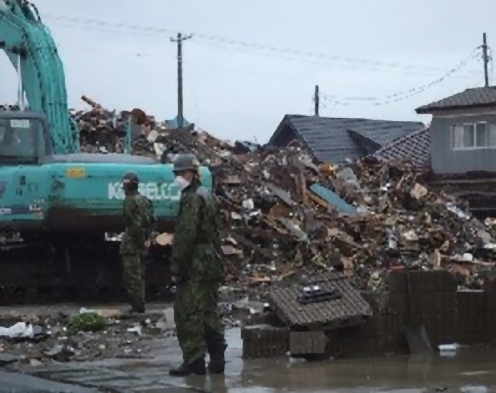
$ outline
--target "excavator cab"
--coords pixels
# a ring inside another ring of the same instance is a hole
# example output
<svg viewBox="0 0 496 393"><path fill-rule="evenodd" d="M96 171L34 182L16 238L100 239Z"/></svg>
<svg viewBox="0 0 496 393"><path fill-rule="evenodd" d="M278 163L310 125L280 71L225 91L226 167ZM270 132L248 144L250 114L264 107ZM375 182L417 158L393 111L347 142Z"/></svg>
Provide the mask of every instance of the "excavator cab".
<svg viewBox="0 0 496 393"><path fill-rule="evenodd" d="M47 122L43 116L32 112L12 111L0 112L0 166L11 165L34 165L39 164L41 158L50 153L50 148Z"/></svg>

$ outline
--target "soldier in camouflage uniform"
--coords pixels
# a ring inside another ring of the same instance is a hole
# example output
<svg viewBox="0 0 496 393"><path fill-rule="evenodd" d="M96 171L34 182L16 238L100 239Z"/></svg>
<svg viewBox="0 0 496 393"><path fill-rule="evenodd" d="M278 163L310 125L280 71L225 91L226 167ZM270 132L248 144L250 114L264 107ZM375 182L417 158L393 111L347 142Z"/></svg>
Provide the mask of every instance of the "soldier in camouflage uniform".
<svg viewBox="0 0 496 393"><path fill-rule="evenodd" d="M120 251L123 260L124 284L127 291L131 307L131 312L144 313L145 309L145 259L150 243L150 237L155 220L153 204L148 198L140 194L138 190L139 180L136 174L132 173L125 173L123 180L123 187L125 194L125 198L123 204L123 217L125 225L125 231L121 242Z"/></svg>
<svg viewBox="0 0 496 393"><path fill-rule="evenodd" d="M183 362L180 367L170 370L171 376L206 375L205 357L207 350L210 356L208 371L213 374L220 374L224 372L225 364L224 354L227 346L224 336L224 326L218 306L218 290L225 277L225 269L220 252L219 216L214 198L202 184L199 175L199 163L193 154L179 155L174 164L175 181L181 191L180 209L175 232L171 269L176 286L176 296L174 309L178 340L183 353Z"/></svg>

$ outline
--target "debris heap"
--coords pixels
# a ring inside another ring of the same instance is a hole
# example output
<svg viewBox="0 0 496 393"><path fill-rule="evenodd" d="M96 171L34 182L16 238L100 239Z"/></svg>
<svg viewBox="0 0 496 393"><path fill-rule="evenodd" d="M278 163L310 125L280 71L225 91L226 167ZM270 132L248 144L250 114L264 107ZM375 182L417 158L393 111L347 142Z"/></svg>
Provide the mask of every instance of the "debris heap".
<svg viewBox="0 0 496 393"><path fill-rule="evenodd" d="M490 219L483 223L469 215L455 199L441 192L433 192L422 182L421 175L406 162L384 163L361 161L345 167L317 163L297 144L276 152L261 147L254 151L247 146L244 153L239 153L240 145L228 148L223 144L201 135L197 136L196 154L209 165L215 177L215 192L222 207L224 222L224 254L229 257L232 275L253 284L277 281L289 276L297 276L303 268L344 271L355 277L361 287L375 286L376 279L385 271L406 266L412 269L448 269L459 277L461 285L473 288L482 288L485 274L493 267L496 232ZM217 153L217 158L212 158L212 150Z"/></svg>
<svg viewBox="0 0 496 393"><path fill-rule="evenodd" d="M299 143L293 142L286 149L278 150L245 142L231 143L219 140L205 131L161 129L151 138L141 137L148 141L148 151L161 152L162 162L172 162L177 153L193 152L214 174L214 190L221 207L223 222L223 251L227 260L231 279L250 285L270 283L301 274L302 269L337 270L353 275L361 287L376 287L378 278L384 271L408 266L412 269L448 269L459 277L461 286L473 288L482 288L486 274L491 271L495 261L496 233L491 220L482 223L468 214L465 207L454 198L444 193L430 190L418 172L407 162L382 163L370 160L364 160L342 167L317 162ZM140 149L144 150L145 143L141 140Z"/></svg>
<svg viewBox="0 0 496 393"><path fill-rule="evenodd" d="M139 109L119 113L108 111L89 99L83 98L92 107L91 111L73 113L81 130L81 148L88 152L122 152L127 125L131 123L133 154L155 157L165 163L172 162L177 153L193 152L214 174L214 190L219 202L224 225L222 250L228 262L229 279L248 285L260 285L299 275L303 269L311 269L344 271L354 276L361 287L373 286L384 271L407 266L412 269L448 269L458 276L461 286L473 288L482 288L485 275L491 271L495 261L496 233L492 220L480 221L470 216L454 198L441 192L429 190L419 173L407 162L382 163L370 160L364 160L342 167L317 162L299 143L293 142L286 149L278 150L245 142L230 143L217 139L205 131L194 131L193 125L185 129L168 129L166 123L159 123Z"/></svg>

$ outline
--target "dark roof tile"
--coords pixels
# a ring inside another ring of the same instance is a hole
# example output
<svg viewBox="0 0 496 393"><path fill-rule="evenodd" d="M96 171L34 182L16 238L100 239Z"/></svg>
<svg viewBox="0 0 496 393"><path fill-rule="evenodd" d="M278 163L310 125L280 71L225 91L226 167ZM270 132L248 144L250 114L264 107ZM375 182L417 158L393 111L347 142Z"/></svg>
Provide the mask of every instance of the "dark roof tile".
<svg viewBox="0 0 496 393"><path fill-rule="evenodd" d="M363 155L361 151L350 136L349 131L353 131L381 147L386 145L399 138L426 127L421 122L403 121L375 120L368 119L350 118L331 118L315 116L293 115L287 115L284 120L288 120L292 128L302 139L317 158L322 161L332 162L337 164L345 162L348 159L354 160L362 157Z"/></svg>
<svg viewBox="0 0 496 393"><path fill-rule="evenodd" d="M431 140L429 127L400 138L370 155L381 161L390 161L400 159L410 159L413 165L418 168L428 167L430 165L431 149Z"/></svg>
<svg viewBox="0 0 496 393"><path fill-rule="evenodd" d="M463 107L472 107L483 106L496 105L496 87L482 87L480 88L472 88L435 102L420 107L416 109L416 112L420 114L430 113L437 110L462 108Z"/></svg>

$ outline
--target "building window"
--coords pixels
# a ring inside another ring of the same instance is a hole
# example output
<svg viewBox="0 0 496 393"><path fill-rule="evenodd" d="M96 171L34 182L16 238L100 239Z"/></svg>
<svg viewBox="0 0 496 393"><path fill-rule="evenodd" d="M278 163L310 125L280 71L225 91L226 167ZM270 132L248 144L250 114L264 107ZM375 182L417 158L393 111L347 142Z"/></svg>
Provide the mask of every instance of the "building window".
<svg viewBox="0 0 496 393"><path fill-rule="evenodd" d="M452 126L451 135L451 139L452 149L456 150L473 149L479 149L496 148L496 124L491 124L484 122L478 122L478 123L458 125Z"/></svg>

